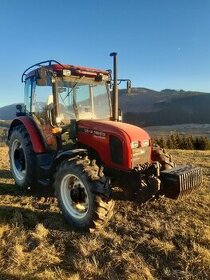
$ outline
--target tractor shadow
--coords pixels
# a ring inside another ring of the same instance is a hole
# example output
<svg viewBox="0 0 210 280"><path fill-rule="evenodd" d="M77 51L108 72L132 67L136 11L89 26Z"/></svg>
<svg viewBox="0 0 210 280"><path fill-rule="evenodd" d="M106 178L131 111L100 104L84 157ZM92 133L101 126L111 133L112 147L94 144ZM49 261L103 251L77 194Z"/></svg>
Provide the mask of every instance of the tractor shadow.
<svg viewBox="0 0 210 280"><path fill-rule="evenodd" d="M46 229L51 230L57 230L61 232L69 231L69 226L64 220L62 216L58 211L42 210L40 210L37 206L37 209L31 209L24 207L1 205L0 208L0 224L6 224L18 226L27 230L29 229L33 229L35 228L37 224L43 224Z"/></svg>
<svg viewBox="0 0 210 280"><path fill-rule="evenodd" d="M2 272L0 272L0 279L3 280L19 280L20 278L10 274ZM23 280L27 278L22 278Z"/></svg>
<svg viewBox="0 0 210 280"><path fill-rule="evenodd" d="M37 224L42 223L45 227L49 229L56 230L64 232L69 230L70 226L68 225L59 211L54 193L52 187L45 187L39 186L34 190L28 189L24 189L16 185L9 170L0 170L0 196L1 200L0 207L0 223L7 224L21 225L26 229L30 228L34 228ZM0 275L0 279L2 279L1 274Z"/></svg>
<svg viewBox="0 0 210 280"><path fill-rule="evenodd" d="M32 190L33 189L28 189L22 188L16 185L12 176L11 172L8 170L0 170L0 195L20 196L26 196L30 197L32 196L36 198L40 198L43 197L45 198L54 197L54 192L51 186L42 186L38 185Z"/></svg>
<svg viewBox="0 0 210 280"><path fill-rule="evenodd" d="M112 191L112 196L113 200L118 201L132 201L132 200L128 195L121 191L115 190Z"/></svg>
<svg viewBox="0 0 210 280"><path fill-rule="evenodd" d="M12 175L10 171L11 170L8 170L0 169L0 180L1 178L6 179L12 179Z"/></svg>
<svg viewBox="0 0 210 280"><path fill-rule="evenodd" d="M24 197L33 197L39 199L43 198L47 200L47 199L55 197L54 196L54 191L49 187L45 187L37 186L36 190L26 189L22 188L18 186L14 183L1 183L0 181L0 195L6 195Z"/></svg>

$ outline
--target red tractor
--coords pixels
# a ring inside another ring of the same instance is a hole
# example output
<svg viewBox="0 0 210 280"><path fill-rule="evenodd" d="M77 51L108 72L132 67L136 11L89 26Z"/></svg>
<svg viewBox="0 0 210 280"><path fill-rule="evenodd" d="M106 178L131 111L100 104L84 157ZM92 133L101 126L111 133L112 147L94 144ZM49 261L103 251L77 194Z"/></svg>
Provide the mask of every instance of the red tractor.
<svg viewBox="0 0 210 280"><path fill-rule="evenodd" d="M112 189L117 186L126 192L129 191L130 197L142 202L163 196L175 199L188 193L202 182L202 169L189 166L175 166L168 154L158 147L153 147L150 136L141 128L122 122L118 107L118 82L127 81L128 93L131 89L130 80L117 80L117 54L112 52L114 62L113 77L112 81L111 71L107 71L91 68L62 64L53 60L38 63L25 70L22 76L22 80L25 84L25 98L24 105L17 105L17 116L13 121L10 128L8 137L9 143L9 153L11 170L17 185L22 187L36 189L37 185L53 186L61 211L68 222L76 229L84 230L103 227L112 216L114 204L112 197Z"/></svg>

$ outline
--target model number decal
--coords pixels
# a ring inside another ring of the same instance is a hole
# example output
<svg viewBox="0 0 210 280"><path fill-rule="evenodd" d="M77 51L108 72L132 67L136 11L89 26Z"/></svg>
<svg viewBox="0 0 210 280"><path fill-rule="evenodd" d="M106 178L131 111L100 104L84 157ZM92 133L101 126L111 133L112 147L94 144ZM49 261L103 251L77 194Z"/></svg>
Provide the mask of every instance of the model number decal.
<svg viewBox="0 0 210 280"><path fill-rule="evenodd" d="M102 137L105 138L106 137L106 133L101 131L91 129L87 128L84 128L84 132L98 137Z"/></svg>

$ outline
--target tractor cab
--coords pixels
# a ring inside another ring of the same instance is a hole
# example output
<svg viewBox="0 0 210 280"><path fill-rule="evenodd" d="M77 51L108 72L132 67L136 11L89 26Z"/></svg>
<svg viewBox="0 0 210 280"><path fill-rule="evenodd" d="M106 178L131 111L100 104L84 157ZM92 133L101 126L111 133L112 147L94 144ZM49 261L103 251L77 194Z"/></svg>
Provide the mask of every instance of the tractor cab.
<svg viewBox="0 0 210 280"><path fill-rule="evenodd" d="M45 141L51 149L57 149L55 135L59 133L64 134L70 133L69 138L75 138L76 132L76 123L80 120L110 120L112 116L112 112L109 89L110 77L110 72L102 70L77 66L59 64L59 62L50 60L52 61L45 61L34 65L27 69L22 75L22 79L25 83L25 93L23 113L32 117L45 139ZM31 68L36 68L35 70L31 70Z"/></svg>

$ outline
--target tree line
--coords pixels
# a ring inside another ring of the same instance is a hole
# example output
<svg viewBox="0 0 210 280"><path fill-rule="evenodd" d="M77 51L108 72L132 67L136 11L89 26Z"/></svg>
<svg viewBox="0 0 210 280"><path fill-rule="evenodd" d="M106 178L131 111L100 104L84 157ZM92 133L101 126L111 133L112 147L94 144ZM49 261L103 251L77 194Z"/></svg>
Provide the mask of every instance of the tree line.
<svg viewBox="0 0 210 280"><path fill-rule="evenodd" d="M153 139L153 143L157 144L161 147L163 148L174 149L195 150L210 150L210 140L208 137L204 136L181 135L179 134L172 134L165 137L157 137Z"/></svg>

